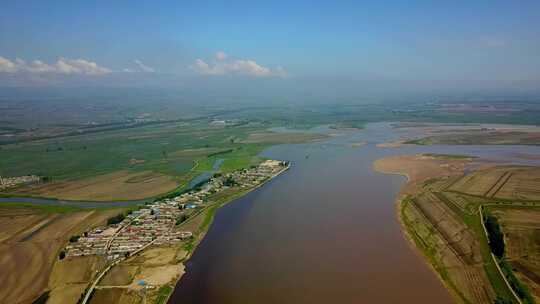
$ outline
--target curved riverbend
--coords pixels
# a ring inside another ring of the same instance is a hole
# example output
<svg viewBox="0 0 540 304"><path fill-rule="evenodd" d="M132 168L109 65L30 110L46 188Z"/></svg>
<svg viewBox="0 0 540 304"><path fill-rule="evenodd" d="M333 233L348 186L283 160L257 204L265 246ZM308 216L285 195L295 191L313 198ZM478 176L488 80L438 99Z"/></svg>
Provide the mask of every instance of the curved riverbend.
<svg viewBox="0 0 540 304"><path fill-rule="evenodd" d="M347 131L327 141L309 144L276 146L262 153L266 157L292 161L292 169L259 189L227 205L219 210L209 231L186 265L186 273L178 283L168 303L452 303L452 298L437 276L406 241L396 215L395 199L406 177L373 172L372 163L377 159L393 155L422 153L471 154L498 161L511 159L516 148L511 146L405 146L390 149L376 148L376 144L398 140L403 131L391 129L387 123L369 124L366 130L358 131ZM519 147L532 153L540 154L540 147ZM350 143L367 142L361 147L352 147ZM512 162L528 162L513 158Z"/></svg>

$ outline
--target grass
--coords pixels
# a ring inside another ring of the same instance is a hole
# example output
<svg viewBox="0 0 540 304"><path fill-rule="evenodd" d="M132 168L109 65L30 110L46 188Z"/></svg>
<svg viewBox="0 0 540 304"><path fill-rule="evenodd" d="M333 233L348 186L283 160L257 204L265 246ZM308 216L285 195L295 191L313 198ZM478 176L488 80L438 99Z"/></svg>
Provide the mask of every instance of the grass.
<svg viewBox="0 0 540 304"><path fill-rule="evenodd" d="M270 145L254 144L245 144L236 149L232 152L226 155L226 157L220 169L221 172L230 172L245 168L247 168L252 165L256 165L262 161L257 155Z"/></svg>
<svg viewBox="0 0 540 304"><path fill-rule="evenodd" d="M226 151L231 148L236 148L234 143L223 139L232 136L242 138L246 137L248 133L258 129L245 127L216 129L200 124L180 128L178 124L172 123L166 126L149 126L136 129L118 130L95 134L62 138L2 146L0 153L0 166L2 175L15 176L29 174L36 174L44 176L50 176L54 179L75 179L103 174L125 169L136 171L149 170L175 176L181 176L187 173L193 166L195 160L204 158L217 151L209 152L207 148L213 148L219 151ZM200 149L200 154L195 153L184 155L175 152L187 150ZM145 161L135 164L130 163L131 158Z"/></svg>
<svg viewBox="0 0 540 304"><path fill-rule="evenodd" d="M158 290L157 296L155 302L157 304L164 304L173 290L173 288L171 285L167 284L160 287Z"/></svg>
<svg viewBox="0 0 540 304"><path fill-rule="evenodd" d="M518 296L524 304L534 304L535 302L527 286L520 282L518 278L515 276L514 271L510 265L504 259L499 261L502 270L508 281Z"/></svg>
<svg viewBox="0 0 540 304"><path fill-rule="evenodd" d="M197 126L179 130L173 125L162 130L153 126L131 130L119 130L102 134L96 134L57 139L3 146L0 152L0 174L11 176L34 174L50 177L52 181L72 181L76 183L80 180L123 170L130 172L157 172L174 177L179 186L172 193L184 190L189 181L202 172L211 171L215 161L222 158L221 172L230 172L257 164L262 160L257 155L270 144L240 144L226 138L245 138L249 132L260 130L259 128L245 127L216 129Z"/></svg>

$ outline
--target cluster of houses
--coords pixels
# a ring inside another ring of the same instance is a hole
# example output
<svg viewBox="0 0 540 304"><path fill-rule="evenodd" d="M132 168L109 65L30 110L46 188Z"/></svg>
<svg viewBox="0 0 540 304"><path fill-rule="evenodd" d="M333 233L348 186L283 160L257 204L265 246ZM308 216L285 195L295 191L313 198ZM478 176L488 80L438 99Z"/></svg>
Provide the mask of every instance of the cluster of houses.
<svg viewBox="0 0 540 304"><path fill-rule="evenodd" d="M114 259L140 251L150 245L170 244L192 238L192 233L188 231L182 231L178 225L188 218L195 210L201 208L210 201L212 195L231 187L240 187L245 188L256 187L266 180L284 170L288 164L282 161L266 160L257 166L222 175L216 175L201 187L175 197L158 201L132 212L123 218L119 219L117 223L91 230L78 237L73 236L65 250L66 257L93 255L105 255L110 259Z"/></svg>
<svg viewBox="0 0 540 304"><path fill-rule="evenodd" d="M168 244L181 241L192 237L192 233L176 229L177 220L185 214L185 210L183 205L171 200L166 200L153 203L130 213L118 223L103 227L96 228L88 232L79 237L72 237L65 251L67 256L106 255L110 258L114 258L123 255L130 254L145 247L150 244Z"/></svg>
<svg viewBox="0 0 540 304"><path fill-rule="evenodd" d="M3 190L9 188L26 184L36 183L40 181L40 177L35 175L24 175L26 176L8 177L4 177L0 176L0 190Z"/></svg>

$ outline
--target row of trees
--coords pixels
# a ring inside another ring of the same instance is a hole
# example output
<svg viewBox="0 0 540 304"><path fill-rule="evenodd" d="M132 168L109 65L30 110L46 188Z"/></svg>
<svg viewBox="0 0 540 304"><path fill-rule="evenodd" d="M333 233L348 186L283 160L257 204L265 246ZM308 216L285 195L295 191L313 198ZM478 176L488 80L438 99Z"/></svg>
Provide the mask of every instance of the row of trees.
<svg viewBox="0 0 540 304"><path fill-rule="evenodd" d="M488 239L490 248L494 255L501 259L504 255L505 245L504 240L504 236L501 230L498 220L495 216L488 214L484 220L484 224L488 233Z"/></svg>

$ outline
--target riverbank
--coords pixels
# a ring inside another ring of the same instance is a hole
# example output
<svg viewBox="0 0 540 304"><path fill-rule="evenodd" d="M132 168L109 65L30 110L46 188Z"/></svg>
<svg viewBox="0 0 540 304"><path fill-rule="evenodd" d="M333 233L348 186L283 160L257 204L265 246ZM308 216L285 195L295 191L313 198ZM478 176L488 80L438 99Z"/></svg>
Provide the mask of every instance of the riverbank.
<svg viewBox="0 0 540 304"><path fill-rule="evenodd" d="M276 161L267 161L261 165L261 169L250 169L254 172L263 172L273 166L269 175L252 186L256 178L251 183L249 170L241 171L234 176L240 179L230 183L234 185L210 195L207 199L210 203L203 204L183 222L177 222L174 229L178 231L191 231L193 237L178 244L157 244L146 250L134 252L127 257L115 262L115 267L108 267L96 275L85 295L85 302L93 303L99 300L114 298L121 303L125 299L133 299L139 297L140 292L145 288L145 298L149 301L155 303L165 303L172 292L173 288L184 273L184 264L188 261L195 249L204 238L218 209L232 201L262 186L290 168L290 164ZM167 256L167 259L160 259L159 264L156 260L155 254L149 254L156 250L160 252L159 256ZM207 187L211 188L215 185L215 181L209 181ZM148 287L144 287L139 284L143 280Z"/></svg>
<svg viewBox="0 0 540 304"><path fill-rule="evenodd" d="M525 184L532 186L537 168L520 166L479 166L483 162L473 158L431 155L396 156L378 160L374 164L374 169L382 173L407 175L409 179L402 189L396 203L399 221L409 242L418 250L459 302L466 303L491 303L496 299L504 299L511 303L518 302L531 296L522 287L519 299L492 255L484 228L481 207L497 205L511 206L536 204L529 201L536 198L521 188L519 196L515 193L516 185ZM524 204L523 197L526 193L530 196ZM507 198L509 192L519 198ZM473 164L477 167L469 170Z"/></svg>
<svg viewBox="0 0 540 304"><path fill-rule="evenodd" d="M454 159L450 163L446 163L439 157L421 154L415 155L404 155L394 156L376 160L373 164L373 169L378 172L386 174L400 175L406 178L406 182L402 186L395 200L395 208L398 221L402 229L404 237L412 250L420 256L420 257L436 275L450 293L455 300L463 301L453 284L449 280L442 270L440 264L435 256L423 247L422 240L416 235L407 218L406 211L406 204L414 195L422 191L422 183L429 179L445 176L458 175L463 173L467 160L463 159L458 160Z"/></svg>
<svg viewBox="0 0 540 304"><path fill-rule="evenodd" d="M292 163L288 162L284 168L260 184L244 191L225 197L211 206L206 207L206 210L202 211L198 216L204 216L204 221L200 227L199 232L195 240L189 246L185 246L186 254L184 259L182 260L181 264L184 268L186 263L187 263L198 246L204 238L211 225L216 212L222 207L233 201L250 193L260 188L278 176L290 169ZM174 290L170 288L170 292L164 297L164 301L159 303L167 303ZM175 287L185 273L183 270L182 272L174 282ZM194 218L189 220L195 220Z"/></svg>

